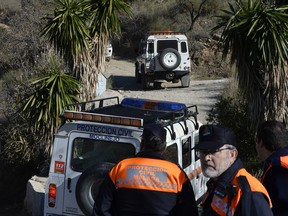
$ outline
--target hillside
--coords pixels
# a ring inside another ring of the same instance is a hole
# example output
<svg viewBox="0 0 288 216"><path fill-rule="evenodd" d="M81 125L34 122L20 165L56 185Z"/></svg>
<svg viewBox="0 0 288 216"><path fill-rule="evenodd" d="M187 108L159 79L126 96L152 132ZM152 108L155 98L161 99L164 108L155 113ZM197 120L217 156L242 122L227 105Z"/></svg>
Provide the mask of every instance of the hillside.
<svg viewBox="0 0 288 216"><path fill-rule="evenodd" d="M112 40L114 56L123 59L135 59L135 49L137 49L140 39L147 30L171 30L185 32L190 42L190 53L194 73L202 77L225 77L229 76L229 67L226 62L221 61L221 50L218 50L217 44L220 34L216 32L212 33L211 30L216 24L216 19L214 18L226 4L221 1L206 0L184 1L175 0L161 1L155 1L129 0L132 10L132 17L120 16L122 28L122 35L113 35ZM28 1L15 0L11 1L7 0L2 0L3 4L0 8L0 28L5 30L0 37L0 44L2 48L0 51L0 69L2 69L2 73L8 70L18 70L21 65L14 63L21 61L31 72L31 62L40 63L42 57L47 59L47 56L42 54L47 48L47 42L40 35L40 30L44 23L43 17L53 12L53 7L52 0L40 0ZM201 12L198 11L199 5L203 1L204 3ZM189 5L189 10L183 10ZM13 49L17 47L17 51Z"/></svg>

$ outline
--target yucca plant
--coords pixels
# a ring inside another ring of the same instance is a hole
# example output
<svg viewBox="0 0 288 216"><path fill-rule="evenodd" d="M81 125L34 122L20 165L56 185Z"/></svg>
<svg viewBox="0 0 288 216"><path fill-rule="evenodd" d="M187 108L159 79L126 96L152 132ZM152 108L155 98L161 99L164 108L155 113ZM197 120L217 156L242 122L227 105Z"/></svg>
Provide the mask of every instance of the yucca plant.
<svg viewBox="0 0 288 216"><path fill-rule="evenodd" d="M288 6L276 6L256 0L249 0L245 3L238 0L236 6L229 5L230 9L223 11L223 15L219 16L219 20L218 24L213 30L223 30L221 40L223 47L223 58L230 57L231 64L236 66L236 77L238 81L239 87L244 94L248 101L251 120L253 125L257 125L259 121L266 119L276 119L287 122L287 106L286 108L288 89L288 75L287 71L288 45L288 13L287 15Z"/></svg>
<svg viewBox="0 0 288 216"><path fill-rule="evenodd" d="M50 42L60 54L64 56L66 60L74 70L76 76L82 84L81 95L82 99L89 100L96 98L96 86L98 82L98 76L100 72L103 72L105 64L105 53L108 42L113 33L120 33L121 30L118 16L122 13L126 14L130 14L131 8L122 0L55 0L55 9L53 17L48 17L46 26L42 29L42 34L46 36Z"/></svg>
<svg viewBox="0 0 288 216"><path fill-rule="evenodd" d="M31 85L33 86L35 90L26 100L22 108L22 112L28 121L35 131L41 133L45 137L48 142L52 139L53 134L60 124L60 115L62 111L64 106L68 104L79 102L80 100L78 96L80 92L80 83L72 76L64 72L59 68L59 64L52 58L52 66L50 70L46 74L35 79L31 81ZM49 149L49 144L47 146Z"/></svg>

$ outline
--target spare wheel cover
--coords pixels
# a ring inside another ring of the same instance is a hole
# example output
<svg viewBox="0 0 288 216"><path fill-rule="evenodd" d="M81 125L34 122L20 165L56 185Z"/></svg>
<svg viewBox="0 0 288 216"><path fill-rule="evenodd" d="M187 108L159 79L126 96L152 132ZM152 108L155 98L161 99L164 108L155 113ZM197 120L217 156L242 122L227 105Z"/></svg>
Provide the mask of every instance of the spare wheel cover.
<svg viewBox="0 0 288 216"><path fill-rule="evenodd" d="M80 209L86 215L92 215L95 197L97 196L99 189L100 185L110 170L115 164L107 162L104 162L97 164L90 167L83 172L80 177L77 183L76 188L76 199Z"/></svg>
<svg viewBox="0 0 288 216"><path fill-rule="evenodd" d="M171 70L175 69L179 66L181 61L181 57L178 51L172 48L165 48L160 55L159 60L162 67L167 70Z"/></svg>

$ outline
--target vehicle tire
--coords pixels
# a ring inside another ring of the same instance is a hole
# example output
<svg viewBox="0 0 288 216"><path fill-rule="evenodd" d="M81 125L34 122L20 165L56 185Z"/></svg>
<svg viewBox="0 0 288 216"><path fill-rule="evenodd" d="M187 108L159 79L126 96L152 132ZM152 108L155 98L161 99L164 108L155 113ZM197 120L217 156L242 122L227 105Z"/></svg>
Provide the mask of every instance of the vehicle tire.
<svg viewBox="0 0 288 216"><path fill-rule="evenodd" d="M161 89L162 85L161 87L162 83L160 82L154 82L154 88L157 89Z"/></svg>
<svg viewBox="0 0 288 216"><path fill-rule="evenodd" d="M107 175L109 171L115 164L107 162L104 162L97 164L90 167L83 172L80 177L77 183L76 188L76 199L79 206L84 215L92 215L95 197L96 197L99 191L99 188L104 179Z"/></svg>
<svg viewBox="0 0 288 216"><path fill-rule="evenodd" d="M181 77L181 83L182 87L189 87L190 85L190 74L188 74Z"/></svg>
<svg viewBox="0 0 288 216"><path fill-rule="evenodd" d="M181 57L178 51L172 48L165 48L160 55L159 60L160 63L163 68L169 71L176 69L180 64L181 60Z"/></svg>
<svg viewBox="0 0 288 216"><path fill-rule="evenodd" d="M148 80L147 76L145 72L145 65L143 64L141 64L141 82L142 88L143 90L147 90L148 86Z"/></svg>
<svg viewBox="0 0 288 216"><path fill-rule="evenodd" d="M136 82L139 83L141 82L141 79L140 72L141 74L139 62L136 62L135 65L135 74Z"/></svg>

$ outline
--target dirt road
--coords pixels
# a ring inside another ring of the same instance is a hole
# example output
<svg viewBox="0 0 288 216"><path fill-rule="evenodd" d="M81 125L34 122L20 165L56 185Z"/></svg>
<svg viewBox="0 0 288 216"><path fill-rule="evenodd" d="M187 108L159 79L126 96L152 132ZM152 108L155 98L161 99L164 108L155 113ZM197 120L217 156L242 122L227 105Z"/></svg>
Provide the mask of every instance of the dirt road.
<svg viewBox="0 0 288 216"><path fill-rule="evenodd" d="M202 123L206 123L207 114L212 107L217 101L217 99L221 94L228 82L228 79L210 80L193 80L193 75L191 78L190 88L182 88L180 82L175 84L169 83L163 83L161 89L156 89L143 91L140 84L136 82L134 74L134 62L125 61L113 59L108 63L105 76L109 78L112 82L113 89L107 89L100 97L104 97L119 96L120 100L124 97L131 97L144 98L158 100L174 101L184 103L188 105L197 105L199 114L199 119Z"/></svg>

